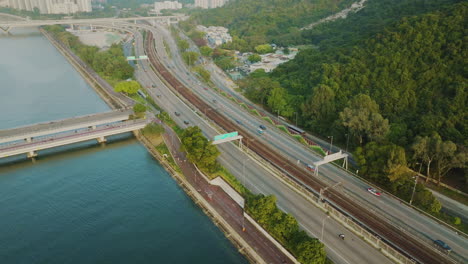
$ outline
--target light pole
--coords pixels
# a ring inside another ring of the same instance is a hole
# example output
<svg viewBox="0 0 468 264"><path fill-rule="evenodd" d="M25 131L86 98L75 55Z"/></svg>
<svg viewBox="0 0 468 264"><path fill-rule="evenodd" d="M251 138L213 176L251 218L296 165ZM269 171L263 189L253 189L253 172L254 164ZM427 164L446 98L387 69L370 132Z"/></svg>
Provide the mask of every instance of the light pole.
<svg viewBox="0 0 468 264"><path fill-rule="evenodd" d="M348 152L348 148L349 138L349 134L345 134L346 138L346 148L345 152Z"/></svg>
<svg viewBox="0 0 468 264"><path fill-rule="evenodd" d="M412 203L414 196L416 187L420 172L422 167L422 163L417 163L415 164L417 165L419 164L420 166L418 173L415 178L415 182L414 185L413 190L409 204L412 205Z"/></svg>
<svg viewBox="0 0 468 264"><path fill-rule="evenodd" d="M281 110L276 110L277 112L277 121L279 125L279 111Z"/></svg>
<svg viewBox="0 0 468 264"><path fill-rule="evenodd" d="M324 217L322 221L322 228L320 241L323 242L323 236L324 232L325 220L331 217L328 215L326 216L328 217Z"/></svg>
<svg viewBox="0 0 468 264"><path fill-rule="evenodd" d="M330 155L333 151L332 152L333 140L333 136L329 136L326 138L330 138L331 139L330 144Z"/></svg>

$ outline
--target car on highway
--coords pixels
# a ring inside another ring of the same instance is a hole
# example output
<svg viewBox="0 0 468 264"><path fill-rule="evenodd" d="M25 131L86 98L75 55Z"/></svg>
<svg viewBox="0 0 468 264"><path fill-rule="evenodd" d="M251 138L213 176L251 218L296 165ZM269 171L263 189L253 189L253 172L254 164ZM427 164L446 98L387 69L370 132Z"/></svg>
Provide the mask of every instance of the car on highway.
<svg viewBox="0 0 468 264"><path fill-rule="evenodd" d="M367 191L371 193L376 196L381 196L381 193L376 190L377 189L371 188L367 188Z"/></svg>
<svg viewBox="0 0 468 264"><path fill-rule="evenodd" d="M206 87L202 88L205 90L208 90L208 88Z"/></svg>
<svg viewBox="0 0 468 264"><path fill-rule="evenodd" d="M173 113L177 116L180 116L180 113L176 111L176 112Z"/></svg>
<svg viewBox="0 0 468 264"><path fill-rule="evenodd" d="M446 243L441 240L434 240L434 244L438 249L443 251L447 253L447 254L451 252L452 251L451 247L446 244Z"/></svg>
<svg viewBox="0 0 468 264"><path fill-rule="evenodd" d="M266 127L263 125L258 126L263 130L266 130Z"/></svg>
<svg viewBox="0 0 468 264"><path fill-rule="evenodd" d="M213 99L212 102L215 103L218 101L215 99Z"/></svg>
<svg viewBox="0 0 468 264"><path fill-rule="evenodd" d="M151 86L154 88L158 87L154 84Z"/></svg>
<svg viewBox="0 0 468 264"><path fill-rule="evenodd" d="M260 134L263 134L265 132L263 130L259 129L256 131Z"/></svg>
<svg viewBox="0 0 468 264"><path fill-rule="evenodd" d="M240 125L242 125L242 122L241 121L236 119L235 122Z"/></svg>
<svg viewBox="0 0 468 264"><path fill-rule="evenodd" d="M184 122L184 124L188 125L189 123L190 122L186 120L182 121Z"/></svg>
<svg viewBox="0 0 468 264"><path fill-rule="evenodd" d="M314 172L315 170L315 166L310 164L307 164L307 170Z"/></svg>

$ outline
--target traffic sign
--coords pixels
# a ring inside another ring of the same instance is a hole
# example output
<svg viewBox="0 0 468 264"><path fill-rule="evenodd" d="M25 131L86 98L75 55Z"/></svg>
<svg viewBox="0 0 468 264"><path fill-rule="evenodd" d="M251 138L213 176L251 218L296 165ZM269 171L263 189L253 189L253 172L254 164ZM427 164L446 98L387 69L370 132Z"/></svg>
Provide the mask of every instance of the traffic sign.
<svg viewBox="0 0 468 264"><path fill-rule="evenodd" d="M214 137L214 141L230 138L239 136L237 131L235 132L228 133L226 134L218 135Z"/></svg>

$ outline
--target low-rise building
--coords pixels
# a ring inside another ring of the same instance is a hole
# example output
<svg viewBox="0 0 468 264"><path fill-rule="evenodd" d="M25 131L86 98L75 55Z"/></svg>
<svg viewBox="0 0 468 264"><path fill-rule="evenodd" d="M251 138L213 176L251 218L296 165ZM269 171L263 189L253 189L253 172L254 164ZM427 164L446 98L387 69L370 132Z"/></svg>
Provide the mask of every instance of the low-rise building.
<svg viewBox="0 0 468 264"><path fill-rule="evenodd" d="M232 42L232 36L228 33L228 29L223 27L215 27L213 26L207 27L199 25L198 27L197 25L197 30L201 31L206 33L205 38L208 42L209 46L213 48L228 42Z"/></svg>
<svg viewBox="0 0 468 264"><path fill-rule="evenodd" d="M182 4L177 1L164 1L162 2L155 2L154 5L154 10L156 14L161 14L161 10L165 10L163 9L170 10L175 10L180 9L182 8Z"/></svg>

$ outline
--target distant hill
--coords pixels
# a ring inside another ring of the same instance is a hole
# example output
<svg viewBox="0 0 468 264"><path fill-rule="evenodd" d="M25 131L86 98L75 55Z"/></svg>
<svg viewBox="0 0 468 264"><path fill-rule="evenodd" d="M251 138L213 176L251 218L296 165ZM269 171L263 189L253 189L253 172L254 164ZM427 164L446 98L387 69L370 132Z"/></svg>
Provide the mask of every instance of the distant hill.
<svg viewBox="0 0 468 264"><path fill-rule="evenodd" d="M192 18L196 23L208 26L213 25L226 27L230 29L230 33L247 41L251 46L268 43L273 39L286 35L290 35L299 32L300 28L318 20L351 5L356 0L231 0L221 8L205 10L200 10L193 13Z"/></svg>

